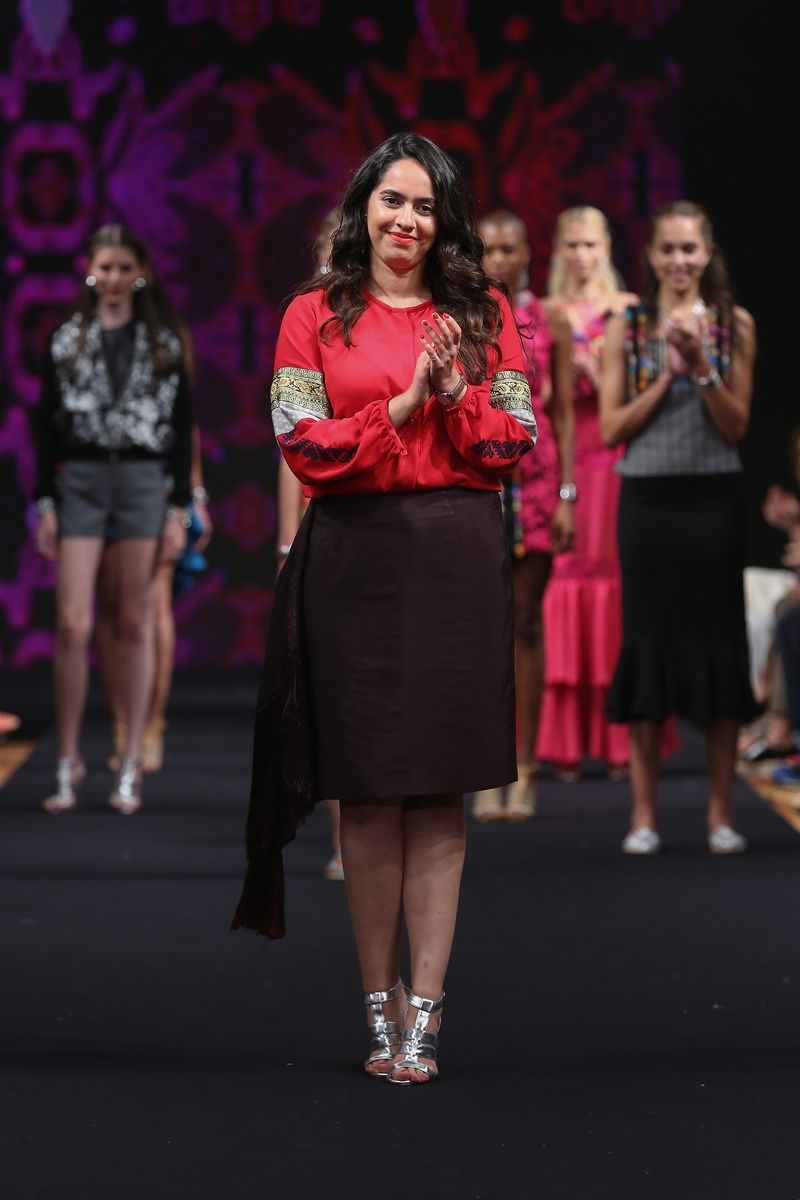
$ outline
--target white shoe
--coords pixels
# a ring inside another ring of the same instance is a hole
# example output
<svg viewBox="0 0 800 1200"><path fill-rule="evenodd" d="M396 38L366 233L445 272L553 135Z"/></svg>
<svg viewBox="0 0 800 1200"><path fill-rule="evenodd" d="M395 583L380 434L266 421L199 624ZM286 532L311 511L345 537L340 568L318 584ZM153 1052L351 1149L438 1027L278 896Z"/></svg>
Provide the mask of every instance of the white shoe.
<svg viewBox="0 0 800 1200"><path fill-rule="evenodd" d="M473 819L480 822L504 820L503 800L504 796L502 787L482 791L475 793L471 810Z"/></svg>
<svg viewBox="0 0 800 1200"><path fill-rule="evenodd" d="M654 829L645 826L629 832L623 841L622 848L623 853L631 855L653 855L659 853L661 849L661 840L659 835Z"/></svg>
<svg viewBox="0 0 800 1200"><path fill-rule="evenodd" d="M745 838L728 825L720 825L708 835L708 848L711 853L720 855L727 854L737 854L745 852L748 848L748 844Z"/></svg>
<svg viewBox="0 0 800 1200"><path fill-rule="evenodd" d="M335 851L324 867L323 872L323 877L328 880L335 881L344 881L345 875L340 851Z"/></svg>
<svg viewBox="0 0 800 1200"><path fill-rule="evenodd" d="M508 821L521 821L529 819L536 815L537 809L537 782L538 764L518 764L518 780L509 786L504 815Z"/></svg>

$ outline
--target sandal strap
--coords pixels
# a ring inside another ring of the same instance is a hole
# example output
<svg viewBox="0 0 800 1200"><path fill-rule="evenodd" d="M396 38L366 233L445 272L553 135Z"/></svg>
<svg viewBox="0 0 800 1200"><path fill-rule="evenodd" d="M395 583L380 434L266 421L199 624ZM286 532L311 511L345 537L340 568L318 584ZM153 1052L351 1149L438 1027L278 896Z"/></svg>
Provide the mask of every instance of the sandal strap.
<svg viewBox="0 0 800 1200"><path fill-rule="evenodd" d="M420 1057L428 1058L436 1063L438 1056L438 1035L412 1027L404 1031L398 1052L404 1055L404 1061L395 1065L400 1066L414 1066Z"/></svg>
<svg viewBox="0 0 800 1200"><path fill-rule="evenodd" d="M442 992L441 996L436 1000L422 997L410 991L407 998L407 1004L417 1008L428 1015L440 1011L442 1007L446 992Z"/></svg>
<svg viewBox="0 0 800 1200"><path fill-rule="evenodd" d="M405 989L402 979L398 979L397 983L390 989L383 991L376 991L364 993L364 1004L368 1006L382 1004L398 998Z"/></svg>
<svg viewBox="0 0 800 1200"><path fill-rule="evenodd" d="M406 989L401 978L388 990L364 993L364 1003L370 1010L369 1026L371 1035L368 1057L364 1065L368 1067L374 1063L393 1059L398 1050L401 1040L401 1030L398 1022L386 1020L383 1005L405 994Z"/></svg>
<svg viewBox="0 0 800 1200"><path fill-rule="evenodd" d="M418 1009L414 1025L404 1029L399 1052L404 1055L404 1060L395 1065L399 1067L416 1067L421 1056L436 1062L438 1053L438 1028L436 1034L427 1029L431 1015L442 1011L445 992L436 1000L409 993L408 1004Z"/></svg>
<svg viewBox="0 0 800 1200"><path fill-rule="evenodd" d="M72 775L73 769L77 761L70 757L63 757L58 759L56 769L56 784L57 792L60 798L73 791L72 780Z"/></svg>
<svg viewBox="0 0 800 1200"><path fill-rule="evenodd" d="M385 1022L382 1030L378 1031L373 1029L373 1034L369 1046L369 1055L366 1065L376 1062L394 1058L399 1049L401 1042L401 1033L399 1025L395 1022Z"/></svg>
<svg viewBox="0 0 800 1200"><path fill-rule="evenodd" d="M137 798L138 770L138 759L131 757L125 757L122 761L118 777L116 792L123 801L130 802Z"/></svg>
<svg viewBox="0 0 800 1200"><path fill-rule="evenodd" d="M400 1070L412 1070L422 1072L430 1078L435 1078L438 1073L430 1066L421 1062L404 1059L395 1063L388 1074L389 1081L393 1083L402 1083L406 1084L412 1082L409 1080L399 1080L394 1077L394 1072Z"/></svg>

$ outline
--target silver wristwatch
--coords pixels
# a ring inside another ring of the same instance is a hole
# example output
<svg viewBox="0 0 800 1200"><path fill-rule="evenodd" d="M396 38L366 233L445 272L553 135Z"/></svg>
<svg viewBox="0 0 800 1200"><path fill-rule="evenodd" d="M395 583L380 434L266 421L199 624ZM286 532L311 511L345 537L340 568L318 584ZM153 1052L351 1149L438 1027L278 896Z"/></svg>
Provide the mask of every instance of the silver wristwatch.
<svg viewBox="0 0 800 1200"><path fill-rule="evenodd" d="M562 483L559 488L559 499L573 503L577 500L578 493L576 485L573 483Z"/></svg>

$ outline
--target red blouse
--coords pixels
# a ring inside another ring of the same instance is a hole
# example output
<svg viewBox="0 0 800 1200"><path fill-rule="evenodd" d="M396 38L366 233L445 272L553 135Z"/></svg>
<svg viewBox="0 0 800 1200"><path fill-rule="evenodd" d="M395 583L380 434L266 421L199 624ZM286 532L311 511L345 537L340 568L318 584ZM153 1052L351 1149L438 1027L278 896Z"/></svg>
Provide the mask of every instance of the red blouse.
<svg viewBox="0 0 800 1200"><path fill-rule="evenodd" d="M319 328L331 314L322 289L296 297L285 312L277 343L271 405L276 435L285 459L311 499L339 493L412 491L456 487L479 490L499 490L501 479L534 444L536 432L520 337L508 303L498 292L503 324L498 339L500 354L488 349L488 378L479 385L469 385L463 399L447 409L433 396L396 431L388 416L388 401L408 389L421 347L422 322L436 311L432 300L409 308L393 308L370 294L365 311L354 327L352 344L348 349L338 331L328 335L328 345L320 339Z"/></svg>

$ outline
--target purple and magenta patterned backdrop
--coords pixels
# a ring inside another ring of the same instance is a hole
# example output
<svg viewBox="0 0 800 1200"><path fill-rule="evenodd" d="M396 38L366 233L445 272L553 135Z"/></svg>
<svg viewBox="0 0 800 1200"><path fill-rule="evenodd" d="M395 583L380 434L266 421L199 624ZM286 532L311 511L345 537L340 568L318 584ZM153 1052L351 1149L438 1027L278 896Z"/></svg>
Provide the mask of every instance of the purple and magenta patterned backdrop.
<svg viewBox="0 0 800 1200"><path fill-rule="evenodd" d="M276 455L267 406L272 351L283 299L311 268L310 249L319 219L331 208L355 163L390 132L409 127L438 141L461 162L482 209L502 203L525 216L533 237L533 284L543 287L554 218L567 205L590 202L606 210L613 226L617 261L631 281L648 211L681 192L680 133L679 0L563 0L540 3L425 0L395 6L334 0L108 0L21 0L0 13L0 88L3 226L0 243L4 275L0 361L0 664L19 669L52 652L52 569L32 551L30 495L35 465L28 429L43 348L84 267L80 252L88 234L103 221L125 221L140 233L193 334L197 356L196 407L216 528L207 574L178 601L178 662L231 666L259 660L272 588Z"/></svg>

